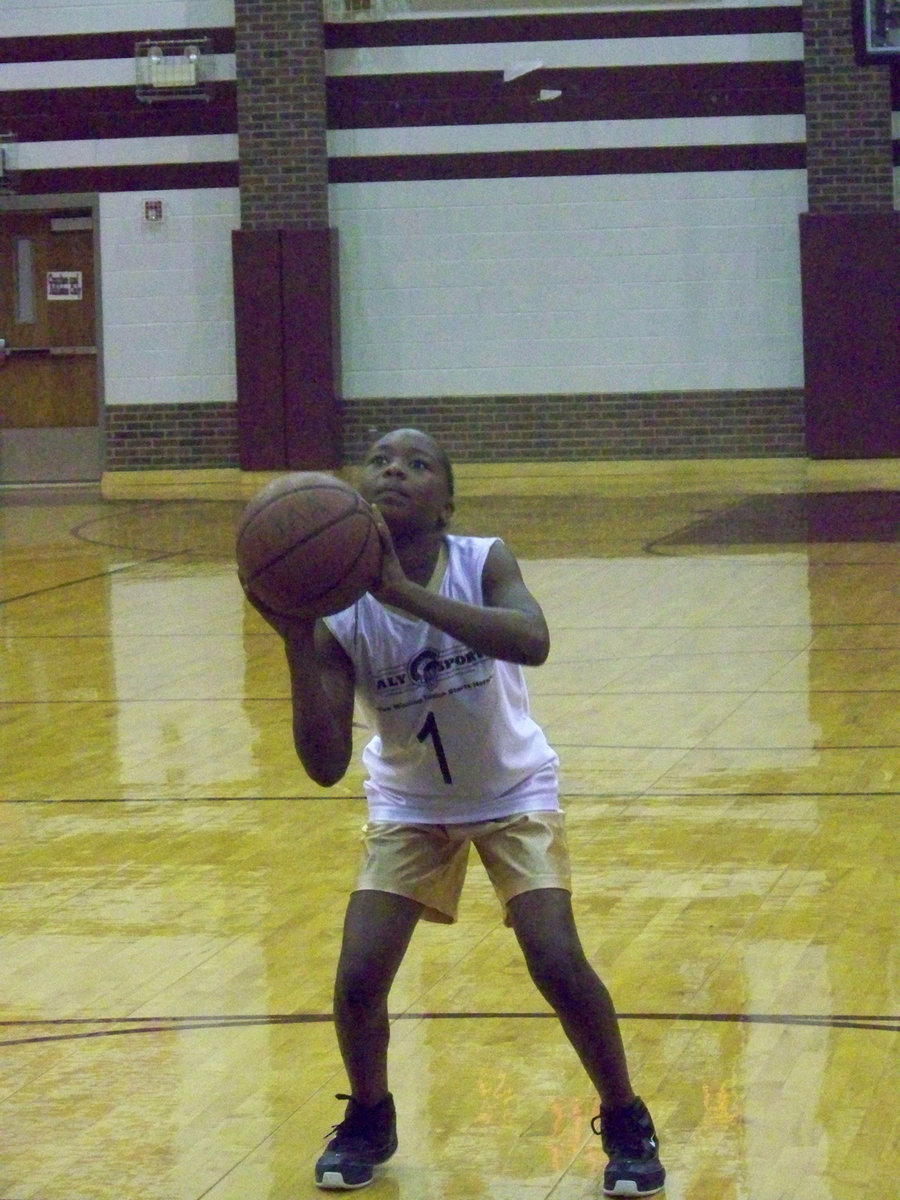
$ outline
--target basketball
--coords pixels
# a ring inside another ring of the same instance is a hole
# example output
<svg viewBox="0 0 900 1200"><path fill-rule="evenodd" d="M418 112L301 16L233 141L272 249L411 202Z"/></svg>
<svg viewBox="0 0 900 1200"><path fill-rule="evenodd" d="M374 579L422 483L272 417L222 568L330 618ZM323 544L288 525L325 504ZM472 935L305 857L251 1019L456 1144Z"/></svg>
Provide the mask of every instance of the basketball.
<svg viewBox="0 0 900 1200"><path fill-rule="evenodd" d="M382 558L380 538L370 507L352 486L324 472L295 472L272 481L251 499L241 517L236 534L236 555L239 573L245 587L266 606L280 615L311 618L327 616L351 605L379 580Z"/></svg>

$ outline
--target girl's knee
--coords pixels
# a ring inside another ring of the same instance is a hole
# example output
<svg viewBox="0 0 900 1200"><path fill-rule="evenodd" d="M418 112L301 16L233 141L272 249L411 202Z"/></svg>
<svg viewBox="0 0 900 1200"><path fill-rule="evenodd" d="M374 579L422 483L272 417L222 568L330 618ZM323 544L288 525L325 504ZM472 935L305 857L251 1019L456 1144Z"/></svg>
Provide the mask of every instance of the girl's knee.
<svg viewBox="0 0 900 1200"><path fill-rule="evenodd" d="M382 965L377 959L366 958L361 960L352 959L340 962L335 982L335 1003L341 1007L364 1011L376 1007L385 1000L390 989L391 977L381 969Z"/></svg>
<svg viewBox="0 0 900 1200"><path fill-rule="evenodd" d="M585 958L580 946L572 946L548 944L525 949L526 963L532 979L543 995L549 999L581 994L586 986L595 986L599 981L595 973Z"/></svg>

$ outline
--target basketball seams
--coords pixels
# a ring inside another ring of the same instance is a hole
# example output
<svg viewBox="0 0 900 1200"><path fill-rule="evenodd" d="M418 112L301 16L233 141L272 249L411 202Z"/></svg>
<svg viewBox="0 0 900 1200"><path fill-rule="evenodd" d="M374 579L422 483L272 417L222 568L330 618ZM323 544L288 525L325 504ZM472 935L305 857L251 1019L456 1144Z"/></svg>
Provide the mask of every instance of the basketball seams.
<svg viewBox="0 0 900 1200"><path fill-rule="evenodd" d="M346 496L348 503L347 509L329 522L326 528L347 516L362 511L360 504L365 506L364 510L370 512L369 508L358 494L355 494L339 481L333 480L325 476L314 476L312 481L298 484L266 498L265 502L251 512L249 517L245 514L236 534L238 547L245 536L253 531L257 522L270 516L273 507L290 498L306 492L319 491L328 491ZM315 536L318 530L309 536Z"/></svg>
<svg viewBox="0 0 900 1200"><path fill-rule="evenodd" d="M371 535L374 531L375 538L380 541L380 537L374 521L370 514L369 519L369 527L366 532L365 536L362 540L355 558L347 566L344 572L344 576L350 575L354 570L369 548ZM325 588L320 592L310 598L309 603L313 603L328 591L338 587L341 581L340 580L329 587Z"/></svg>
<svg viewBox="0 0 900 1200"><path fill-rule="evenodd" d="M374 526L374 521L368 508L362 509L357 501L344 512L339 514L309 533L293 542L290 547L260 565L248 578L248 583L277 566L310 541L319 537L343 521L358 515L366 517L368 524ZM311 489L298 488L291 492L284 493L259 510L239 532L238 547L245 533L250 531L257 517L270 512L272 507L285 497L294 495L298 492ZM363 547L368 541L368 531L363 540ZM335 488L336 492L344 489ZM358 561L359 554L354 562Z"/></svg>
<svg viewBox="0 0 900 1200"><path fill-rule="evenodd" d="M373 529L377 535L377 530L371 517L368 518L368 526L352 561L344 565L340 575L305 597L302 607L308 607L330 591L337 590L363 557L370 543L370 533ZM320 529L314 534L293 546L254 575L249 582L273 567L290 560L291 556L298 552L312 540L322 535L340 521ZM348 514L340 519L344 520L357 515L366 516L360 509Z"/></svg>
<svg viewBox="0 0 900 1200"><path fill-rule="evenodd" d="M345 609L377 582L382 555L380 534L371 508L352 485L325 473L311 472L278 479L261 490L248 504L237 529L236 552L243 585L272 609L288 616L315 617Z"/></svg>
<svg viewBox="0 0 900 1200"><path fill-rule="evenodd" d="M371 532L374 530L376 537L378 537L377 529L371 520L369 530L363 539L355 558L346 567L341 577L323 587L317 592L309 594L304 601L294 612L302 613L304 609L314 607L321 598L331 592L339 593L342 586L347 588L348 593L358 591L350 577L354 570L369 548ZM349 607L355 600L349 599L342 607Z"/></svg>

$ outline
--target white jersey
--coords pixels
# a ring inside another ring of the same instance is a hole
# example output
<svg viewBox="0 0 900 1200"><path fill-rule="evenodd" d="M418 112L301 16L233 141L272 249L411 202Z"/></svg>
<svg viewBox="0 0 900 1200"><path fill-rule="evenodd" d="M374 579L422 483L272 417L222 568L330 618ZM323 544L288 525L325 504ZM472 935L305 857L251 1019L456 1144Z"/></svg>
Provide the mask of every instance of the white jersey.
<svg viewBox="0 0 900 1200"><path fill-rule="evenodd" d="M494 819L518 811L559 808L556 788L528 786L542 768L555 768L558 760L539 725L531 717L522 667L477 652L424 621L385 607L367 593L353 606L324 620L355 666L357 699L374 736L363 751L363 763L370 775L366 785L370 819L444 824ZM442 595L472 604L483 605L482 569L495 539L445 535L449 560L439 589Z"/></svg>

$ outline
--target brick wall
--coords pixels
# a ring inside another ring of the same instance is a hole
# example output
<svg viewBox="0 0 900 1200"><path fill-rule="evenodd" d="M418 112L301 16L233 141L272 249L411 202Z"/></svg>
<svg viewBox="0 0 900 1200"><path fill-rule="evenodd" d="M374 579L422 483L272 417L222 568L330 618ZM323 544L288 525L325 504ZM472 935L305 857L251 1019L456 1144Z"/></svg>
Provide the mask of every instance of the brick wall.
<svg viewBox="0 0 900 1200"><path fill-rule="evenodd" d="M233 404L200 403L174 406L161 404L108 406L106 410L106 470L124 470L183 468L205 469L237 466L237 409Z"/></svg>
<svg viewBox="0 0 900 1200"><path fill-rule="evenodd" d="M886 65L861 65L855 58L853 30L852 0L803 0L805 98L809 211L815 213L893 209L892 115L890 67Z"/></svg>
<svg viewBox="0 0 900 1200"><path fill-rule="evenodd" d="M236 48L242 229L323 228L328 222L324 53L321 0L235 0Z"/></svg>
<svg viewBox="0 0 900 1200"><path fill-rule="evenodd" d="M425 399L355 399L344 404L344 443L346 462L357 461L374 436L397 426L413 425L434 434L456 461L493 461L771 457L804 455L804 426L802 390L647 394L514 396Z"/></svg>
<svg viewBox="0 0 900 1200"><path fill-rule="evenodd" d="M805 455L802 390L760 392L629 394L597 396L572 395L477 397L429 399L358 399L344 402L344 450L346 463L357 462L375 435L403 424L421 427L438 437L456 461L471 462L785 457ZM114 406L107 410L107 470L119 470L237 467L237 411L234 405L198 404L174 407L166 405Z"/></svg>

